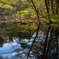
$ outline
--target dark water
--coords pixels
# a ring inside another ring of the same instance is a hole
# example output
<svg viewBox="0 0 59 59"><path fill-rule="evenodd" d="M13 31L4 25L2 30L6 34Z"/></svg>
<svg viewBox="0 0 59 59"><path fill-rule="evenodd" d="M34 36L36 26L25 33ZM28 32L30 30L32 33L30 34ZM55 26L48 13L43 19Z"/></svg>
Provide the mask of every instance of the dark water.
<svg viewBox="0 0 59 59"><path fill-rule="evenodd" d="M44 25L46 26L40 25L36 25L35 23L31 24L23 25L19 24L7 23L6 24L4 23L0 25L0 59L58 59L59 57L58 58L59 52L59 44L58 46L59 42L59 27L56 25L57 26L53 25L55 26L51 25L52 26Z"/></svg>

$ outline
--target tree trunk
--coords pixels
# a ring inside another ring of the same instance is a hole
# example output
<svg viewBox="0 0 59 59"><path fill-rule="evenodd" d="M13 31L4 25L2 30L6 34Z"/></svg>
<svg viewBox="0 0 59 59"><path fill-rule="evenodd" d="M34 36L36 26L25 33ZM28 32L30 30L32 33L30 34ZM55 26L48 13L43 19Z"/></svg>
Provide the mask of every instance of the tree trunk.
<svg viewBox="0 0 59 59"><path fill-rule="evenodd" d="M54 14L53 4L53 0L51 0L51 6L53 16L55 13Z"/></svg>
<svg viewBox="0 0 59 59"><path fill-rule="evenodd" d="M40 21L39 12L36 7L33 1L34 0L31 0L32 3L36 13L38 20L39 24L40 23L39 19Z"/></svg>
<svg viewBox="0 0 59 59"><path fill-rule="evenodd" d="M45 0L46 9L48 14L49 23L51 23L52 22L50 18L49 10L50 4L49 5L49 0Z"/></svg>
<svg viewBox="0 0 59 59"><path fill-rule="evenodd" d="M56 13L58 16L58 8L59 0L56 0Z"/></svg>

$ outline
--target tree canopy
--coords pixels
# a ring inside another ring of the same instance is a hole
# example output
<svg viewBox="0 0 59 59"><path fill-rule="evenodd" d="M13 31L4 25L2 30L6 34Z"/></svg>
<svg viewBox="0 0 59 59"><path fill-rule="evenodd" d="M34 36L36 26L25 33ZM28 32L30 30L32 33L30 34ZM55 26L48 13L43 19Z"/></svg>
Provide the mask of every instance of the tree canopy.
<svg viewBox="0 0 59 59"><path fill-rule="evenodd" d="M12 19L17 20L15 19L19 20L23 19L24 21L25 19L27 20L31 19L30 20L32 19L33 20L37 19L37 16L40 18L43 18L51 20L56 19L58 19L59 18L58 14L59 16L59 11L58 13L59 8L59 4L58 0L0 0L0 19L1 17L9 20L9 19L12 20ZM39 17L39 16L40 16L41 17Z"/></svg>

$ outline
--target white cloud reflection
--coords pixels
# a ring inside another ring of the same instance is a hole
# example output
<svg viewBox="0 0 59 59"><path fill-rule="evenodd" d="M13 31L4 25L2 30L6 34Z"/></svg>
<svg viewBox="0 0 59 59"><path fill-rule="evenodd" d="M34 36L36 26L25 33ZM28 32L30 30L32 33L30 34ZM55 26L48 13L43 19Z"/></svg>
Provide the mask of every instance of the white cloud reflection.
<svg viewBox="0 0 59 59"><path fill-rule="evenodd" d="M12 57L17 55L17 53L15 52L11 54L6 54L0 55L2 57L5 59L6 58L12 58Z"/></svg>

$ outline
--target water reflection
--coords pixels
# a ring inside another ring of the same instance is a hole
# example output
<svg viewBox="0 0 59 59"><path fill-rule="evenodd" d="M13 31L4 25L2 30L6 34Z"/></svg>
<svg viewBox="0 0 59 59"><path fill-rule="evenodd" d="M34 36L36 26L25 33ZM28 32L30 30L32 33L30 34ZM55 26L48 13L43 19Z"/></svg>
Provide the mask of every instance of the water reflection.
<svg viewBox="0 0 59 59"><path fill-rule="evenodd" d="M26 24L26 27L23 26L25 25L20 25L20 27L18 23L16 27L14 23L12 27L9 27L11 25L7 25L9 26L4 28L0 28L1 32L0 33L1 34L0 37L0 59L58 59L59 57L58 58L59 51L58 47L59 49L58 43L59 45L59 31L58 27L55 27L51 25L47 26L49 25L46 26L38 25L38 28L37 29L33 27L36 27L32 25L32 27L30 24L30 29ZM3 33L2 31L3 29Z"/></svg>
<svg viewBox="0 0 59 59"><path fill-rule="evenodd" d="M31 47L30 48L28 53L27 59L29 59L28 55L29 56L30 53L30 57L32 55L33 58L33 54L35 58L32 59L39 59L40 58L40 59L58 59L59 57L58 57L58 53L59 51L58 51L58 33L59 31L58 31L57 27L54 28L53 26L49 25L46 33L46 37L43 39L42 37L40 38L40 34L38 39L38 33L39 33L40 29L39 30L37 29L38 30L33 42L32 43ZM42 41L42 39L44 40L45 39L45 41ZM32 53L29 52L32 51ZM41 34L41 36L43 35ZM42 45L44 46L42 47ZM39 48L38 50L37 48ZM54 42L54 41L56 41ZM34 48L32 49L32 48ZM37 56L35 57L35 56ZM55 29L55 30L54 29ZM41 38L42 38L42 39ZM41 41L40 41L41 40ZM38 44L39 43L39 44ZM41 44L40 43L41 43ZM36 58L37 57L37 58Z"/></svg>
<svg viewBox="0 0 59 59"><path fill-rule="evenodd" d="M0 37L0 47L2 47L3 43L3 38Z"/></svg>
<svg viewBox="0 0 59 59"><path fill-rule="evenodd" d="M49 28L48 29L45 42L44 45L44 50L42 59L47 58L48 59L52 59L50 58L54 59L58 59L58 29L56 27L55 29L55 33L53 33L54 29L55 28L51 27ZM50 37L48 39L48 35L49 31L50 30ZM55 35L54 37L52 36ZM52 29L50 29L50 28L51 28ZM55 41L55 42L54 43L54 41Z"/></svg>
<svg viewBox="0 0 59 59"><path fill-rule="evenodd" d="M27 53L27 51L28 49L26 48L26 45L24 45L22 46L22 44L25 44L24 42L27 42L26 38L25 40L21 41L20 43L19 38L15 38L15 37L13 37L13 42L8 42L8 39L7 39L7 43L5 43L3 44L3 47L0 47L0 59L2 57L2 59L7 59L10 58L10 59L13 59L14 58L17 59L19 57L19 58L22 58L25 57L25 54L24 53ZM25 49L24 46L25 46ZM18 42L17 41L18 41ZM19 43L18 43L19 42ZM25 58L26 59L26 58Z"/></svg>

